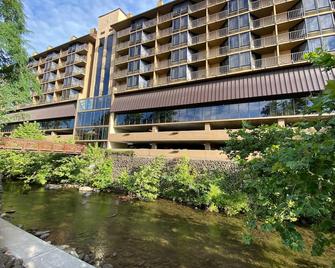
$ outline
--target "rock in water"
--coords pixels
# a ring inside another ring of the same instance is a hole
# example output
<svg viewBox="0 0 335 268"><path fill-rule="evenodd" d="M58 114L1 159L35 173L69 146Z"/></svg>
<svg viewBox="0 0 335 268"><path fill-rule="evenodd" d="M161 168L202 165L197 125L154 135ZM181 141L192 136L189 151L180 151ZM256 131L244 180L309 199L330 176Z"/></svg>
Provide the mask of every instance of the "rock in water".
<svg viewBox="0 0 335 268"><path fill-rule="evenodd" d="M62 189L62 185L52 184L46 184L45 187L45 189L50 190L57 190Z"/></svg>
<svg viewBox="0 0 335 268"><path fill-rule="evenodd" d="M79 192L92 192L95 190L93 188L86 186L82 186L84 187L79 187Z"/></svg>

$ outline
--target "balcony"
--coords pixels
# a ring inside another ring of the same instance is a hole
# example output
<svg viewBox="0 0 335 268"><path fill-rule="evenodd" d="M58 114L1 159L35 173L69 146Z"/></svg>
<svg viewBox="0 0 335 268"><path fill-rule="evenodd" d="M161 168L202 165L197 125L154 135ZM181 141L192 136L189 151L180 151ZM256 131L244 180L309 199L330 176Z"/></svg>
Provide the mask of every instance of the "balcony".
<svg viewBox="0 0 335 268"><path fill-rule="evenodd" d="M218 39L224 37L226 37L229 33L228 28L223 28L218 30L210 32L209 33L209 40L213 40Z"/></svg>
<svg viewBox="0 0 335 268"><path fill-rule="evenodd" d="M199 27L206 25L207 19L206 17L202 17L195 20L191 20L190 22L190 26L189 29L191 29Z"/></svg>
<svg viewBox="0 0 335 268"><path fill-rule="evenodd" d="M128 75L128 69L121 69L123 70L118 70L114 72L113 77L115 79L117 79L125 77Z"/></svg>
<svg viewBox="0 0 335 268"><path fill-rule="evenodd" d="M155 18L144 22L143 25L143 29L149 28L155 26L157 23L157 19Z"/></svg>
<svg viewBox="0 0 335 268"><path fill-rule="evenodd" d="M129 41L125 41L127 42L123 42L116 45L116 50L118 51L124 49L128 49L130 44Z"/></svg>
<svg viewBox="0 0 335 268"><path fill-rule="evenodd" d="M206 33L195 36L191 37L190 42L189 40L189 45L195 45L201 43L206 42L206 34L204 34Z"/></svg>
<svg viewBox="0 0 335 268"><path fill-rule="evenodd" d="M252 21L252 29L257 29L273 25L275 24L275 16L271 15L273 16L270 16L258 19Z"/></svg>
<svg viewBox="0 0 335 268"><path fill-rule="evenodd" d="M252 47L255 48L263 48L273 46L277 44L277 39L275 35L271 36L256 39L252 40Z"/></svg>
<svg viewBox="0 0 335 268"><path fill-rule="evenodd" d="M156 36L156 33L152 33L152 34L143 35L142 43L150 42L151 41L155 40Z"/></svg>
<svg viewBox="0 0 335 268"><path fill-rule="evenodd" d="M158 46L157 51L158 53L162 53L170 51L171 47L171 46L170 42L169 44L165 44L160 46Z"/></svg>
<svg viewBox="0 0 335 268"><path fill-rule="evenodd" d="M158 21L160 23L161 23L171 20L173 16L172 13L166 13L168 14L161 15L159 16Z"/></svg>
<svg viewBox="0 0 335 268"><path fill-rule="evenodd" d="M252 11L264 8L269 7L273 5L273 1L271 0L258 0L260 1L251 2L250 4L250 8Z"/></svg>
<svg viewBox="0 0 335 268"><path fill-rule="evenodd" d="M335 32L335 28L330 28L330 29L315 31L317 32L312 32L308 33L305 29L294 31L282 33L278 35L278 43L280 44L287 43L291 42L304 40L308 38L322 35L328 33Z"/></svg>
<svg viewBox="0 0 335 268"><path fill-rule="evenodd" d="M192 71L188 73L187 77L177 78L172 78L171 76L161 77L157 79L157 86L167 85L180 82L187 81L195 80L200 79L206 78L206 71L204 70L201 70L197 71Z"/></svg>
<svg viewBox="0 0 335 268"><path fill-rule="evenodd" d="M208 0L208 6L213 6L227 2L229 1L227 0Z"/></svg>
<svg viewBox="0 0 335 268"><path fill-rule="evenodd" d="M84 84L85 83L81 80L77 81L71 83L67 85L62 85L58 86L57 90L60 91L58 90L72 89L76 88L80 89L78 88L83 88Z"/></svg>
<svg viewBox="0 0 335 268"><path fill-rule="evenodd" d="M211 23L222 20L228 17L229 15L229 14L228 10L223 10L225 11L221 11L221 12L210 15L209 16L209 23Z"/></svg>
<svg viewBox="0 0 335 268"><path fill-rule="evenodd" d="M121 56L116 58L115 60L115 64L121 64L127 62L129 58L128 55L124 55L126 56Z"/></svg>
<svg viewBox="0 0 335 268"><path fill-rule="evenodd" d="M120 84L116 86L117 90L117 92L121 92L129 90L133 90L149 88L153 86L153 82L152 80L148 80L144 83L137 86L128 87L127 84Z"/></svg>
<svg viewBox="0 0 335 268"><path fill-rule="evenodd" d="M172 27L168 28L162 30L159 30L158 35L159 38L165 37L171 35L173 31L172 32Z"/></svg>
<svg viewBox="0 0 335 268"><path fill-rule="evenodd" d="M118 38L129 35L131 31L131 27L129 27L127 28L122 30L118 32L117 33L117 38Z"/></svg>
<svg viewBox="0 0 335 268"><path fill-rule="evenodd" d="M301 8L299 9L291 10L286 12L280 13L276 15L276 19L277 23L282 23L297 19L303 18L305 16L305 12L303 8Z"/></svg>
<svg viewBox="0 0 335 268"><path fill-rule="evenodd" d="M197 3L189 6L189 12L192 13L206 8L206 1L202 1L202 2Z"/></svg>

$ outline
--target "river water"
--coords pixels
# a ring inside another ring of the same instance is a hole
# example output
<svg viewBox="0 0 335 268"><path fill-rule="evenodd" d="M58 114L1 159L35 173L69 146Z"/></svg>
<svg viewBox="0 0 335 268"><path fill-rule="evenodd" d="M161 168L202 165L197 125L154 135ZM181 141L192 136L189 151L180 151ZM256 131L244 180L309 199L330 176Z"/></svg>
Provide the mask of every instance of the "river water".
<svg viewBox="0 0 335 268"><path fill-rule="evenodd" d="M294 253L282 246L278 237L272 234L256 234L256 242L250 246L244 245L242 241L243 223L241 219L228 217L194 209L163 200L149 203L122 201L115 194L105 193L82 194L75 190L47 190L37 187L28 192L24 191L22 186L16 183L5 183L2 199L3 211L16 210L9 220L17 225L22 225L24 229L51 230L49 239L53 244L60 245L65 244L85 252L92 252L98 258L110 263L115 267L152 267L156 268L167 267L192 268L219 267L307 267L331 267L331 260L335 260L335 249L330 250L322 257L311 257L307 251L303 253ZM312 234L306 230L302 230L305 236L310 240Z"/></svg>

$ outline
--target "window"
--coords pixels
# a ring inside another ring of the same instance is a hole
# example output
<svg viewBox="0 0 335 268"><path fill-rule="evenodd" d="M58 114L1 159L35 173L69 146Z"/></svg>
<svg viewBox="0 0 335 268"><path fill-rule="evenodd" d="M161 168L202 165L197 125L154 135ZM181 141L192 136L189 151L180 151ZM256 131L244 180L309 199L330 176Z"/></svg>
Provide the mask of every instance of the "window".
<svg viewBox="0 0 335 268"><path fill-rule="evenodd" d="M229 58L230 69L231 68L237 68L245 66L250 66L251 62L250 53L248 52L244 52L244 53L232 55Z"/></svg>
<svg viewBox="0 0 335 268"><path fill-rule="evenodd" d="M249 26L249 16L248 14L244 14L246 15L237 16L230 19L229 18L228 26L230 31L233 30L239 29L240 28L244 28Z"/></svg>
<svg viewBox="0 0 335 268"><path fill-rule="evenodd" d="M188 35L187 34L189 33L185 32L181 32L183 33L178 33L173 35L172 38L172 45L175 46L180 44L184 44L187 43L187 39Z"/></svg>
<svg viewBox="0 0 335 268"><path fill-rule="evenodd" d="M308 45L309 51L313 51L318 48L322 48L321 39L322 38L316 38L314 39L308 40Z"/></svg>
<svg viewBox="0 0 335 268"><path fill-rule="evenodd" d="M102 63L104 47L105 39L103 38L101 38L99 42L98 52L98 56L97 69L95 82L94 95L94 96L98 96L100 91L101 74L102 68Z"/></svg>
<svg viewBox="0 0 335 268"><path fill-rule="evenodd" d="M141 47L139 44L138 46L130 47L129 50L129 56L131 57L135 57L140 56L141 52Z"/></svg>
<svg viewBox="0 0 335 268"><path fill-rule="evenodd" d="M325 48L330 51L334 51L335 49L335 36L328 36L330 37L326 37L322 40L324 40Z"/></svg>
<svg viewBox="0 0 335 268"><path fill-rule="evenodd" d="M139 70L140 66L140 60L136 60L136 61L129 62L128 65L128 71L130 72L134 72Z"/></svg>
<svg viewBox="0 0 335 268"><path fill-rule="evenodd" d="M304 9L307 11L311 10L315 10L316 9L316 5L314 0L304 0L303 3Z"/></svg>
<svg viewBox="0 0 335 268"><path fill-rule="evenodd" d="M250 40L249 33L242 33L244 34L236 35L229 37L229 44L230 48L236 48L240 47L249 46L250 42Z"/></svg>
<svg viewBox="0 0 335 268"><path fill-rule="evenodd" d="M109 91L110 72L111 62L112 55L113 41L113 35L109 35L107 38L107 50L105 68L105 74L103 82L103 90L102 95L108 95Z"/></svg>
<svg viewBox="0 0 335 268"><path fill-rule="evenodd" d="M173 31L178 31L176 30L184 29L188 27L188 16L186 15L187 16L183 16L179 18L174 19L172 22L172 27Z"/></svg>
<svg viewBox="0 0 335 268"><path fill-rule="evenodd" d="M319 20L320 28L323 30L332 28L334 26L333 23L333 18L331 14L329 14L325 15L319 16Z"/></svg>
<svg viewBox="0 0 335 268"><path fill-rule="evenodd" d="M177 62L182 61L187 59L187 49L185 48L177 50L171 52L171 61L173 62Z"/></svg>
<svg viewBox="0 0 335 268"><path fill-rule="evenodd" d="M306 19L306 27L308 32L312 32L316 31L329 29L334 27L333 18L331 14L326 14L326 15L311 17Z"/></svg>
<svg viewBox="0 0 335 268"><path fill-rule="evenodd" d="M307 31L310 32L317 31L319 30L319 26L317 16L315 17L307 18L306 21Z"/></svg>
<svg viewBox="0 0 335 268"><path fill-rule="evenodd" d="M130 38L130 43L137 43L141 42L142 38L142 31L138 31L140 32L131 33Z"/></svg>
<svg viewBox="0 0 335 268"><path fill-rule="evenodd" d="M235 12L239 10L246 9L248 9L248 0L232 0L228 2L229 4L229 13L231 13Z"/></svg>
<svg viewBox="0 0 335 268"><path fill-rule="evenodd" d="M171 69L171 79L179 79L186 78L186 65L182 65L184 66L180 66L172 68Z"/></svg>
<svg viewBox="0 0 335 268"><path fill-rule="evenodd" d="M130 87L134 87L138 86L139 82L139 77L138 75L136 76L131 76L127 78L127 86Z"/></svg>

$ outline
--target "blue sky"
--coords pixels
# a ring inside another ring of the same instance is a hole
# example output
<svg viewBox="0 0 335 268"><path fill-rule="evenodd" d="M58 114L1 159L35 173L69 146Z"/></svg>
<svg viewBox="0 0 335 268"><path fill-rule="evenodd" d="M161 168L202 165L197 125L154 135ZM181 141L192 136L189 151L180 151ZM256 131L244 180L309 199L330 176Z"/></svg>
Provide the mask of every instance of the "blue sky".
<svg viewBox="0 0 335 268"><path fill-rule="evenodd" d="M90 29L97 26L97 17L119 7L122 8L126 13L130 12L134 14L140 13L148 9L155 7L157 2L156 0L23 0L25 12L27 19L27 26L31 33L26 38L28 42L27 48L30 55L34 51L40 52L46 49L49 45L54 46L67 42L73 35L77 36L86 35Z"/></svg>

